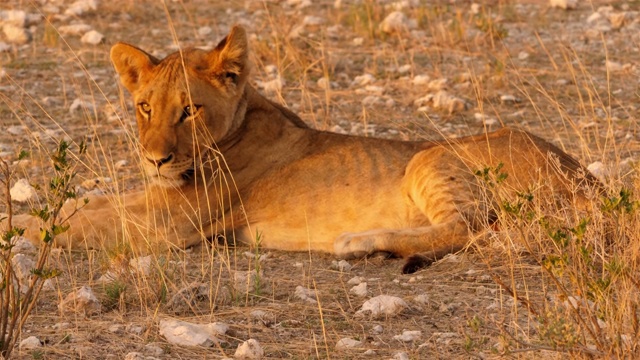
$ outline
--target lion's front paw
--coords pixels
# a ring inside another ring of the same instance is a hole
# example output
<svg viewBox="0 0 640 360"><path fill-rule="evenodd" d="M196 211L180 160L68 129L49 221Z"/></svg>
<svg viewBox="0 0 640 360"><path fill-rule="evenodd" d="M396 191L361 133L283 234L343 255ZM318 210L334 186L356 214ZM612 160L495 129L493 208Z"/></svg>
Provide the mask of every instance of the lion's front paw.
<svg viewBox="0 0 640 360"><path fill-rule="evenodd" d="M337 238L334 242L334 251L337 256L343 259L349 259L362 258L373 253L375 249L374 246L374 240L370 237L362 234L344 233Z"/></svg>

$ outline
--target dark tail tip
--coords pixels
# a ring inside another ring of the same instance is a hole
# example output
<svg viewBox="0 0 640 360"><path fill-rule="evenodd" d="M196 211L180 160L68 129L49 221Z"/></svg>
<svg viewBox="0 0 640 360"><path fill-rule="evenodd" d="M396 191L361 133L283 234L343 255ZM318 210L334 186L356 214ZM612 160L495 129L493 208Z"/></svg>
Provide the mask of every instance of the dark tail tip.
<svg viewBox="0 0 640 360"><path fill-rule="evenodd" d="M414 273L417 271L430 265L434 262L434 258L421 255L417 254L411 256L407 258L406 262L402 269L402 274L409 274Z"/></svg>

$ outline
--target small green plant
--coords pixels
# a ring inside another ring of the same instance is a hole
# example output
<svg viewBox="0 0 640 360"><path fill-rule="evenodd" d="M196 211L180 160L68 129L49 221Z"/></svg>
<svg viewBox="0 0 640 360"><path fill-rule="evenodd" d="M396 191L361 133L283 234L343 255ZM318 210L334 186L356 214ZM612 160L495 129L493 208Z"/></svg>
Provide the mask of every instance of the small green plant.
<svg viewBox="0 0 640 360"><path fill-rule="evenodd" d="M62 140L50 157L52 162L53 174L48 184L47 190L46 203L42 208L32 209L31 214L43 221L44 227L40 229L40 238L41 244L35 265L28 279L19 279L13 267L13 248L18 237L24 235L25 229L13 226L13 209L10 191L14 175L14 171L7 161L0 158L0 183L4 189L4 198L7 207L6 226L0 238L0 271L1 275L0 292L0 354L4 358L9 358L16 341L20 337L22 328L35 306L41 291L46 280L58 276L60 271L47 267L48 260L52 244L56 237L69 229L68 219L75 214L79 207L67 214L62 214L62 207L68 199L77 199L77 194L71 182L76 177L75 164L69 157L69 144ZM86 147L82 142L77 153L81 155L86 152ZM30 155L23 151L18 156L18 161L26 158Z"/></svg>

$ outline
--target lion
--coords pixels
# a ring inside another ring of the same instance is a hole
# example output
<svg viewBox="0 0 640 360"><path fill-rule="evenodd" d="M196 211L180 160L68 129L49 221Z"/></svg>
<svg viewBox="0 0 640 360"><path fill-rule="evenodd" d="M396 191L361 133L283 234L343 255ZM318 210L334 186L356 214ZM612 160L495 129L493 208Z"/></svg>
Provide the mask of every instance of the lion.
<svg viewBox="0 0 640 360"><path fill-rule="evenodd" d="M552 144L527 132L506 127L496 131L473 136L437 141L402 141L344 135L310 128L293 112L261 95L249 82L249 48L245 29L236 25L213 50L186 48L160 59L132 45L117 42L111 49L110 57L122 84L133 97L139 136L140 155L149 183L146 190L123 195L94 197L69 220L70 230L56 238L57 245L74 248L103 249L125 243L135 248L150 250L164 247L181 249L220 239L276 250L325 252L349 259L380 253L408 259L402 271L412 272L450 253L463 249L473 236L495 223L497 217L494 181L500 181L500 190L512 195L535 187L570 206L590 201L582 184L597 182L579 162ZM36 239L40 225L35 218L20 216L15 220L27 227L27 236ZM68 213L77 209L74 204L62 209Z"/></svg>

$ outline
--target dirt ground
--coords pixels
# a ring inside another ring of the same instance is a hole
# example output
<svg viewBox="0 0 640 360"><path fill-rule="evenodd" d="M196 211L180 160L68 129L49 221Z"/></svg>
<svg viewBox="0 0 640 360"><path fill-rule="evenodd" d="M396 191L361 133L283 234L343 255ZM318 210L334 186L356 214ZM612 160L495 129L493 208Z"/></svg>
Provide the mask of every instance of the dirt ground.
<svg viewBox="0 0 640 360"><path fill-rule="evenodd" d="M30 159L17 165L20 176L43 185L49 168L46 154L61 138L78 142L87 137L90 152L81 161L79 185L85 180L101 179L102 185L123 190L140 188L140 169L135 151L135 124L129 95L120 87L108 57L110 46L119 41L132 43L161 58L179 46L214 47L234 23L244 25L251 39L254 84L267 96L288 106L315 128L364 136L404 139L431 139L474 134L508 125L523 128L555 143L600 174L610 188L632 182L631 169L640 152L638 92L640 29L639 1L578 1L575 9L552 8L547 1L310 1L300 0L266 1L96 1L83 12L74 14L72 1L0 1L0 10L23 10L29 15L22 27L29 38L22 44L10 43L5 32L0 59L0 156L10 158L23 149L31 153ZM228 249L203 246L182 253L154 254L149 269L131 271L123 254L99 252L55 252L50 262L61 271L25 326L23 337L37 336L45 345L36 349L15 349L16 358L33 359L211 359L233 357L238 345L249 339L258 339L266 358L404 359L513 358L559 358L588 356L589 351L565 353L546 342L535 317L498 285L496 278L536 299L554 299L554 290L537 263L526 255L512 255L499 248L482 248L447 258L413 275L401 275L402 260L375 258L349 262L350 269L340 268L334 257L325 254L292 253L246 248ZM159 334L158 322L169 317L196 323L221 322L230 327L220 344L210 347L189 347L172 344ZM61 313L57 305L70 291L89 285L103 305L100 314ZM398 315L375 318L356 314L366 300L377 295L394 295L406 301L408 307ZM180 290L195 284L204 288L190 303L173 299ZM385 30L384 18L396 10L405 15L396 26ZM313 290L318 302L308 302L295 295L298 286ZM336 346L343 337L361 342L353 348ZM414 339L405 341L396 337L406 331L421 331ZM352 287L367 282L365 296L353 294ZM81 37L92 29L104 37L96 41ZM244 282L238 279L253 269L261 274ZM99 279L108 272L115 280L106 282ZM76 33L69 25L88 24ZM80 192L96 191L85 183Z"/></svg>

